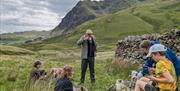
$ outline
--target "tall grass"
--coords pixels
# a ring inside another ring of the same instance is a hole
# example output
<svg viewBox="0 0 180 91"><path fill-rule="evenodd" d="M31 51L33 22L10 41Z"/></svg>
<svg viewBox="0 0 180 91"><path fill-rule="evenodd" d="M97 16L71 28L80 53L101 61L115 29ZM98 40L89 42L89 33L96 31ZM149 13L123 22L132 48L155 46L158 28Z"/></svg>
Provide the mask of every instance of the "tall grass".
<svg viewBox="0 0 180 91"><path fill-rule="evenodd" d="M32 67L33 62L36 60L41 60L43 64L43 69L44 69L49 73L52 67L62 67L66 65L73 65L75 69L75 74L72 80L73 83L75 87L80 87L76 84L78 84L80 78L81 68L81 64L80 51L78 50L63 50L59 51L51 50L42 50L32 55L6 55L4 54L0 56L0 91L27 91L26 88L28 81L29 73ZM122 78L123 79L127 78L131 69L131 68L130 69L126 69L122 63L117 64L113 63L114 59L114 53L113 51L103 52L104 51L97 53L97 56L95 62L95 71L96 83L93 87L90 82L89 70L87 70L86 78L85 83L83 86L87 88L90 91L106 91L111 85L115 83L116 79ZM51 80L43 81L39 81L32 87L33 91L53 91L55 80L56 79L49 79ZM132 64L130 67L134 68ZM41 90L38 89L43 89Z"/></svg>

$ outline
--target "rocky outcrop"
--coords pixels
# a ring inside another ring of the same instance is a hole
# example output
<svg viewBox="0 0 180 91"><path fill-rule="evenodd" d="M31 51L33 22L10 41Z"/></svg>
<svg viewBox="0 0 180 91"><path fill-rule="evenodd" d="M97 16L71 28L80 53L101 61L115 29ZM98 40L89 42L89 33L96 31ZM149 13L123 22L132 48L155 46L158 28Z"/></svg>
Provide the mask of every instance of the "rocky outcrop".
<svg viewBox="0 0 180 91"><path fill-rule="evenodd" d="M46 38L40 37L36 37L38 38L27 40L23 43L28 44L40 42Z"/></svg>
<svg viewBox="0 0 180 91"><path fill-rule="evenodd" d="M113 13L122 9L128 8L136 2L136 0L109 0L99 1L83 0L84 1L79 1L75 7L68 13L67 14L62 20L60 24L52 30L51 35L54 36L55 36L66 33L71 32L71 30L72 30L83 23L90 20L94 19L100 15L109 14L109 13Z"/></svg>
<svg viewBox="0 0 180 91"><path fill-rule="evenodd" d="M117 49L115 54L117 59L119 58L123 58L127 59L134 60L134 62L139 63L139 62L143 62L144 56L140 51L139 48L140 43L144 40L159 41L166 46L170 48L175 52L177 53L180 52L180 30L176 29L174 29L169 32L167 32L161 35L159 34L147 34L140 36L129 36L123 40L119 40L117 45Z"/></svg>

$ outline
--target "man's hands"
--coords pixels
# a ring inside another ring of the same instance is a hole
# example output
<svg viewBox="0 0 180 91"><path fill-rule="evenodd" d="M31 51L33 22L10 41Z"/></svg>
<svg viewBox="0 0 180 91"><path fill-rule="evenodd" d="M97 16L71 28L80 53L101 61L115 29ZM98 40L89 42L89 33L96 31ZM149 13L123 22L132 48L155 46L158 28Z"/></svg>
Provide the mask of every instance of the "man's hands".
<svg viewBox="0 0 180 91"><path fill-rule="evenodd" d="M155 72L155 68L149 67L149 72L154 73Z"/></svg>
<svg viewBox="0 0 180 91"><path fill-rule="evenodd" d="M148 76L148 78L152 81L156 81L156 77L152 76Z"/></svg>
<svg viewBox="0 0 180 91"><path fill-rule="evenodd" d="M83 36L83 40L87 40L91 39L91 35L87 34L86 34Z"/></svg>

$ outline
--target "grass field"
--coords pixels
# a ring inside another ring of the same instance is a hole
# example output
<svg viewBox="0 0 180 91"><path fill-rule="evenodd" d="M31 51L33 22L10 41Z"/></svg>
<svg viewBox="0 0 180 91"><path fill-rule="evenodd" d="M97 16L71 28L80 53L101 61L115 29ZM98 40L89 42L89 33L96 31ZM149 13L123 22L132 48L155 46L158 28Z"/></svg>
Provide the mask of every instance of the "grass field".
<svg viewBox="0 0 180 91"><path fill-rule="evenodd" d="M43 63L43 68L49 72L51 68L56 67L62 67L66 65L70 65L74 66L75 70L75 74L73 79L73 83L76 87L78 83L80 78L80 62L81 64L80 55L80 50L78 49L76 50L45 50L37 51L35 54L31 55L27 55L28 52L20 55L15 53L19 53L17 52L12 52L14 53L10 55L8 54L2 54L0 57L0 85L0 91L26 91L24 90L26 83L27 85L27 81L32 65L32 63L36 60L41 60ZM98 52L95 63L95 70L97 83L93 87L90 83L89 71L87 71L86 80L84 86L90 90L88 91L106 91L108 87L115 83L116 79L122 78L123 79L127 79L131 69L136 68L136 67L129 65L131 64L126 63L127 66L122 66L122 64L118 64L113 63L114 59L114 52L112 51L109 51L105 52ZM51 91L53 91L54 81L55 80L51 80ZM3 47L5 51L6 46L1 46L1 48ZM15 48L17 49L21 50L21 48ZM128 71L122 71L126 69ZM42 86L45 88L48 86ZM40 90L43 91L47 91L45 90Z"/></svg>
<svg viewBox="0 0 180 91"><path fill-rule="evenodd" d="M68 49L62 50L43 50L37 51L32 54L28 54L30 52L25 49L14 47L11 48L16 49L15 52L11 52L11 54L7 54L6 52L2 52L1 56L0 57L0 91L26 91L25 88L27 84L28 79L30 70L31 70L33 62L40 59L43 64L42 68L46 70L48 72L50 72L51 68L64 67L62 66L68 65L72 65L75 69L75 74L72 80L75 87L80 87L76 84L78 84L80 77L80 63L81 65L80 51L79 49L69 50ZM117 79L129 79L129 75L131 70L138 69L139 66L136 64L131 64L131 62L122 61L118 63L115 62L114 57L114 51L108 51L104 52L98 52L96 57L95 64L95 68L96 84L92 86L90 82L89 71L87 71L86 80L84 85L83 86L87 88L90 91L106 91L110 86L114 85ZM50 82L50 91L53 91L54 84L55 80L51 79L50 81L45 81L46 84L41 85L37 85L37 87L35 91L48 91L47 87ZM6 49L8 51L10 46L3 46L1 44L1 48L5 51ZM40 90L39 89L40 87L45 88ZM24 50L24 52L23 53L20 51ZM19 54L19 50L20 52L22 54ZM179 85L177 86L180 86L180 82Z"/></svg>

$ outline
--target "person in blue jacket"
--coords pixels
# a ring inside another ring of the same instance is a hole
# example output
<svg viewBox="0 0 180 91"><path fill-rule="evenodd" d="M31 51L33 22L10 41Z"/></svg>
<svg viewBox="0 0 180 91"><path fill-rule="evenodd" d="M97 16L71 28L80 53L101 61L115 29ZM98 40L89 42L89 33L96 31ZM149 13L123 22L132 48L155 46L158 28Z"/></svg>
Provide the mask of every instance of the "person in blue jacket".
<svg viewBox="0 0 180 91"><path fill-rule="evenodd" d="M70 79L72 78L74 72L72 67L70 66L65 66L62 71L60 75L62 76L58 77L58 78L55 84L54 91L73 91L73 85Z"/></svg>
<svg viewBox="0 0 180 91"><path fill-rule="evenodd" d="M165 51L165 56L172 62L175 68L176 74L178 79L179 76L180 78L180 60L174 52L169 48L168 47L166 53ZM143 67L142 71L139 72L137 76L137 79L139 79L144 76L150 73L150 72L154 72L155 70L155 64L156 64L151 57L147 57L149 58L146 58L146 61L144 66ZM150 47L155 44L160 44L160 42L158 41L154 41L144 40L140 45L140 49L144 52L145 56L148 52Z"/></svg>

